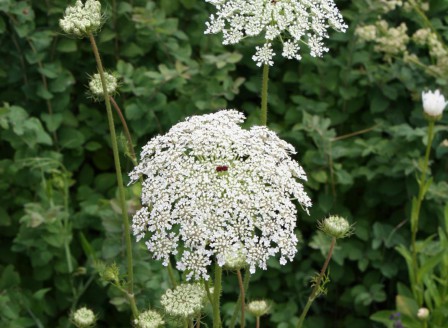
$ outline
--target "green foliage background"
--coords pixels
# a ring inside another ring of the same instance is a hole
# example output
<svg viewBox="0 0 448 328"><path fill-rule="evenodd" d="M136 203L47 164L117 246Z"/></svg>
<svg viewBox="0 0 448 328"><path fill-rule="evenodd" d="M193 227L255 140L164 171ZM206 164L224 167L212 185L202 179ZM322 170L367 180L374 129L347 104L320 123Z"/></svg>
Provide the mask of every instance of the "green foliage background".
<svg viewBox="0 0 448 328"><path fill-rule="evenodd" d="M343 215L356 224L356 235L339 243L331 264L331 280L326 297L321 297L313 306L307 327L377 327L368 317L379 309L394 308L397 282L408 283L406 264L394 249L397 244L409 245L409 214L411 199L417 192L415 177L424 147L426 131L419 95L422 89L439 87L448 95L447 79L428 77L423 71L400 62L385 63L371 46L358 44L353 34L355 27L375 18L376 13L367 11L364 1L337 1L350 28L346 34L333 32L328 43L330 50L321 60L304 55L301 62L283 60L279 57L270 72L269 126L297 148L297 158L310 177L306 186L314 202L310 217L300 212L298 227L303 240L295 261L283 266L272 260L268 271L256 273L251 281L249 299L264 297L274 300L272 314L263 321L269 327L293 327L309 294L309 279L322 265L330 241L316 230L316 221L331 213ZM96 69L88 41L64 37L57 24L68 2L60 0L32 1L0 0L0 176L0 327L67 327L69 312L82 304L90 307L99 315L101 327L129 327L130 310L120 292L100 281L92 266L94 258L123 265L124 251L112 156L104 106L89 99L85 92L89 77ZM237 108L248 115L247 126L257 124L261 71L251 59L255 45L250 41L234 47L222 47L221 36L204 36L204 26L212 7L203 1L188 0L134 1L101 1L108 15L98 40L106 67L121 77L120 95L115 98L123 109L137 149L155 135L166 132L171 126L189 115L206 113L225 108ZM441 142L448 137L448 114L438 124L431 165L434 181L422 211L421 234L428 236L436 232L444 217L444 207L448 200L448 147ZM151 260L144 246L135 244L136 297L140 308L159 307L158 297L168 286L166 274L161 265ZM429 14L444 37L448 40L448 6L444 0L433 0ZM224 314L231 314L237 295L237 277L229 273L224 279ZM138 187L129 187L128 197L131 210L138 207ZM125 141L121 136L122 164L127 173L133 166L125 155ZM400 23L403 13L393 12L389 21ZM68 244L74 273L69 273L66 249Z"/></svg>

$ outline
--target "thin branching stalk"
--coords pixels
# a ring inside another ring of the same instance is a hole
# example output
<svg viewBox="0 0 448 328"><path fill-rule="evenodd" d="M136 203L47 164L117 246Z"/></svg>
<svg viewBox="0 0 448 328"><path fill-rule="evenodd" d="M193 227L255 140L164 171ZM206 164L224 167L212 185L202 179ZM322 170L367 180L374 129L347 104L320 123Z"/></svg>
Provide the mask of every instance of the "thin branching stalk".
<svg viewBox="0 0 448 328"><path fill-rule="evenodd" d="M237 272L238 282L240 290L241 308L241 320L240 327L243 328L245 327L245 294L244 285L240 269L238 269Z"/></svg>
<svg viewBox="0 0 448 328"><path fill-rule="evenodd" d="M303 324L310 307L315 299L318 295L319 288L321 287L321 283L326 271L332 255L336 242L336 238L332 236L332 239L329 251L326 259L323 266L317 279L304 309L303 310L298 323L297 328L301 328Z"/></svg>
<svg viewBox="0 0 448 328"><path fill-rule="evenodd" d="M118 185L120 205L121 209L123 222L126 245L127 271L127 294L134 317L138 318L138 312L133 291L133 269L132 246L128 216L123 182L116 135L110 99L107 88L104 71L100 56L99 51L92 33L90 33L89 37L94 55L96 60L98 70L102 83L105 102L107 113L114 160Z"/></svg>
<svg viewBox="0 0 448 328"><path fill-rule="evenodd" d="M268 90L269 70L269 65L264 63L263 68L262 79L261 108L261 125L267 126L267 116L268 108L267 110Z"/></svg>
<svg viewBox="0 0 448 328"><path fill-rule="evenodd" d="M195 328L200 328L201 320L201 313L199 313L196 319L196 323Z"/></svg>
<svg viewBox="0 0 448 328"><path fill-rule="evenodd" d="M411 241L412 263L412 267L414 280L412 284L412 288L418 304L421 307L423 303L423 296L421 288L421 282L418 278L419 264L418 266L416 240L419 224L419 219L421 207L427 188L428 181L427 177L427 173L429 166L429 160L431 148L434 136L434 132L435 120L431 119L428 123L427 142L425 154L420 178L418 182L419 184L419 190L415 205L412 207L411 220L411 232L412 236Z"/></svg>
<svg viewBox="0 0 448 328"><path fill-rule="evenodd" d="M241 308L241 304L243 300L241 296L242 296L240 291L240 294L236 304L234 312L231 318L231 321L229 326L230 328L234 328L236 323L236 319L238 315ZM248 288L250 280L250 272L249 272L247 267L246 266L243 284L245 294L248 289Z"/></svg>
<svg viewBox="0 0 448 328"><path fill-rule="evenodd" d="M131 157L132 163L133 161L134 166L137 166L137 159L134 148L131 135L129 130L125 119L120 108L113 97L111 96L110 95L110 100L112 105L116 111L118 115L123 126L124 133L127 140L128 146L128 151Z"/></svg>

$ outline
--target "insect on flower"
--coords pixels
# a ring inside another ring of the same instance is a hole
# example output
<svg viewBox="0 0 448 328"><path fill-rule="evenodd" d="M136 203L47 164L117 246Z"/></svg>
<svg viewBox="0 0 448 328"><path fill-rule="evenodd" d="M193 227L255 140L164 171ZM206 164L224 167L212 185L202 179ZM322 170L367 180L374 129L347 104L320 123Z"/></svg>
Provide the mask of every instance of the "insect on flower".
<svg viewBox="0 0 448 328"><path fill-rule="evenodd" d="M217 172L223 172L228 171L228 166L223 165L221 166L222 165L216 167L216 169Z"/></svg>

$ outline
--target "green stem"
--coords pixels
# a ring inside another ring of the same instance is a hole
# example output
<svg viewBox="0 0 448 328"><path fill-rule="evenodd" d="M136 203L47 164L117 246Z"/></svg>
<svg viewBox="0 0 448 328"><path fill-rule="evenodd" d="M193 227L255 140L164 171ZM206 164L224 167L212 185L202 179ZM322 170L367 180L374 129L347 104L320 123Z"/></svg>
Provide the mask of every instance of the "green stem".
<svg viewBox="0 0 448 328"><path fill-rule="evenodd" d="M196 323L195 328L200 328L201 320L201 314L199 313L196 319Z"/></svg>
<svg viewBox="0 0 448 328"><path fill-rule="evenodd" d="M123 128L128 145L128 149L132 162L136 167L137 165L137 159L133 145L132 138L125 119L120 108L113 97L111 96L110 95L110 100L119 117L121 122L123 126Z"/></svg>
<svg viewBox="0 0 448 328"><path fill-rule="evenodd" d="M309 297L305 307L301 315L298 323L297 328L301 328L303 324L310 307L317 296L323 276L324 276L331 258L335 245L336 241L336 237L332 237L332 239L329 251L327 257L321 270L317 280L313 289L310 296Z"/></svg>
<svg viewBox="0 0 448 328"><path fill-rule="evenodd" d="M236 319L238 315L239 311L241 307L242 300L241 293L240 294L236 304L234 312L231 318L231 321L229 326L230 328L234 328L236 323ZM246 266L244 279L243 284L245 294L247 292L250 280L250 273L247 267Z"/></svg>
<svg viewBox="0 0 448 328"><path fill-rule="evenodd" d="M241 308L241 320L240 327L243 328L245 327L245 294L244 285L241 273L241 272L238 268L237 272L238 282L240 290Z"/></svg>
<svg viewBox="0 0 448 328"><path fill-rule="evenodd" d="M264 63L263 69L262 84L262 88L261 99L262 97L261 104L261 124L265 126L267 125L267 106L268 90L269 70L269 65L265 64Z"/></svg>
<svg viewBox="0 0 448 328"><path fill-rule="evenodd" d="M412 237L411 241L412 261L412 265L414 277L413 286L414 295L417 299L419 306L423 305L423 296L421 290L419 288L420 282L418 278L418 263L417 254L416 239L418 231L419 223L419 217L422 203L426 192L427 178L427 173L429 166L429 160L431 148L434 137L434 132L435 120L430 119L428 125L427 139L427 144L420 178L418 182L419 184L419 190L417 199L415 207L413 207L413 212L411 215L411 231Z"/></svg>
<svg viewBox="0 0 448 328"><path fill-rule="evenodd" d="M188 319L184 319L184 328L188 328L189 320Z"/></svg>
<svg viewBox="0 0 448 328"><path fill-rule="evenodd" d="M171 260L170 262L169 260L167 268L169 278L172 288L175 288L177 285L176 278L175 278L173 269L171 264Z"/></svg>
<svg viewBox="0 0 448 328"><path fill-rule="evenodd" d="M116 135L110 99L107 88L104 71L100 56L99 51L92 33L90 33L89 37L94 55L96 60L98 71L100 75L102 83L104 97L107 113L109 127L116 173L119 192L119 197L125 236L127 264L127 292L130 302L133 315L136 319L138 316L138 311L135 302L135 298L133 292L133 269L132 246L128 216L127 211L123 181L120 163L117 140Z"/></svg>
<svg viewBox="0 0 448 328"><path fill-rule="evenodd" d="M260 316L257 316L256 319L256 328L259 328L260 326Z"/></svg>
<svg viewBox="0 0 448 328"><path fill-rule="evenodd" d="M214 289L213 294L213 328L220 328L222 327L220 315L220 297L222 285L222 268L217 264L219 263L215 263Z"/></svg>

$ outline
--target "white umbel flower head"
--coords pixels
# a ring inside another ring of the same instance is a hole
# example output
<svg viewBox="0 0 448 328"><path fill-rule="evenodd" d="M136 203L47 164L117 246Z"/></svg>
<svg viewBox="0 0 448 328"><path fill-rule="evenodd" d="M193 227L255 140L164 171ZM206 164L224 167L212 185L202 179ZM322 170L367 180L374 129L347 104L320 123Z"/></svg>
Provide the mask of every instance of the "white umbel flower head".
<svg viewBox="0 0 448 328"><path fill-rule="evenodd" d="M166 135L154 137L143 149L140 162L130 174L131 182L137 181L142 174L144 178L142 189L142 208L134 215L132 224L133 232L138 241L145 238L147 247L156 259L162 260L164 265L168 265L170 255L178 254L177 269L187 272L187 279L209 279L207 269L214 258L221 267L226 263L226 253L240 251L252 274L256 267L266 269L266 261L270 257L280 253L280 263L285 264L287 260L292 260L296 252L297 238L294 232L296 224L296 203L306 210L312 203L299 180L306 180L305 172L299 164L290 157L295 151L293 147L265 127L256 126L247 131L238 125L244 120L244 115L234 110L224 110L213 114L191 117L171 128Z"/></svg>
<svg viewBox="0 0 448 328"><path fill-rule="evenodd" d="M95 73L91 78L89 82L89 88L91 95L95 98L99 99L103 99L104 97L104 93L101 78L99 73ZM118 86L117 78L113 75L106 72L104 72L104 76L105 78L107 91L109 95L113 95L116 91Z"/></svg>
<svg viewBox="0 0 448 328"><path fill-rule="evenodd" d="M189 318L196 314L200 312L204 305L204 301L206 298L206 293L204 289L200 283L196 283L194 284L182 284L178 286L174 289L168 289L165 293L161 298L161 303L165 310L168 315L185 318Z"/></svg>
<svg viewBox="0 0 448 328"><path fill-rule="evenodd" d="M216 7L217 13L210 16L205 33L212 34L223 33L223 44L235 44L249 36L262 36L265 41L264 47L257 47L257 53L252 57L259 67L264 64L273 65L272 57L274 52L267 61L265 57L257 55L262 49L271 48L270 43L275 39L280 39L283 45L282 55L286 58L300 60L302 56L298 54L300 42L308 44L312 56L320 56L329 49L323 46L323 40L328 37L327 29L331 27L344 33L348 27L344 22L342 17L333 0L321 0L315 1L305 0L204 0Z"/></svg>
<svg viewBox="0 0 448 328"><path fill-rule="evenodd" d="M350 236L353 232L353 228L345 218L338 216L331 216L318 223L318 228L325 233L330 236L338 239L343 238Z"/></svg>
<svg viewBox="0 0 448 328"><path fill-rule="evenodd" d="M248 312L257 317L260 317L268 313L270 309L270 304L265 300L258 300L254 301L251 301L251 302L247 304L246 308Z"/></svg>
<svg viewBox="0 0 448 328"><path fill-rule="evenodd" d="M69 34L73 34L79 37L87 36L91 33L97 32L101 25L101 21L102 17L101 12L101 3L96 0L86 0L85 5L81 0L77 0L74 6L70 6L66 8L64 16L59 22L61 28L64 32Z"/></svg>
<svg viewBox="0 0 448 328"><path fill-rule="evenodd" d="M441 94L439 90L437 90L434 92L430 91L426 92L422 92L422 99L424 112L429 116L433 118L439 118L442 114L448 102L445 101L445 97Z"/></svg>
<svg viewBox="0 0 448 328"><path fill-rule="evenodd" d="M96 321L96 317L93 311L85 307L82 307L74 312L72 315L72 321L75 326L79 328L87 328L92 327L95 325Z"/></svg>
<svg viewBox="0 0 448 328"><path fill-rule="evenodd" d="M134 323L137 328L157 328L162 327L165 323L162 318L162 317L158 312L151 310L147 310L139 314L138 319L134 319Z"/></svg>

